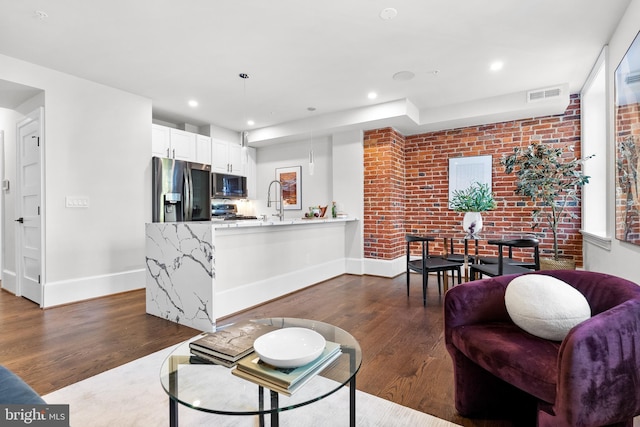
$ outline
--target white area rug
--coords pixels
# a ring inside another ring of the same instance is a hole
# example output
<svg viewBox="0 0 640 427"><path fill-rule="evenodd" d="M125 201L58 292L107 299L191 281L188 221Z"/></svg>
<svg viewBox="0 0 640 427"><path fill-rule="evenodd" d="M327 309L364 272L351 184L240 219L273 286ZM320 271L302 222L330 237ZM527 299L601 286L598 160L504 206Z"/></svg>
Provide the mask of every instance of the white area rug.
<svg viewBox="0 0 640 427"><path fill-rule="evenodd" d="M159 374L161 364L170 352L170 348L155 353L43 396L48 404L70 404L70 423L72 427L148 427L169 425L169 400L160 383ZM356 410L357 426L362 427L375 426L450 427L454 424L357 390ZM348 426L349 412L349 391L346 387L321 401L280 414L280 425L284 427L327 427ZM257 416L226 416L204 413L179 405L179 423L180 427L203 426L234 427L258 427ZM268 415L264 424L269 425Z"/></svg>

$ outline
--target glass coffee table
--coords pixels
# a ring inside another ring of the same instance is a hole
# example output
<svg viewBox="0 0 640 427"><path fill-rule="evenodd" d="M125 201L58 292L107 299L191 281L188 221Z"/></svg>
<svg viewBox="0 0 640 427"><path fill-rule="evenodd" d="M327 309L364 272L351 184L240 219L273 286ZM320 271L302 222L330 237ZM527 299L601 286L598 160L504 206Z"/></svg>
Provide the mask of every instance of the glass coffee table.
<svg viewBox="0 0 640 427"><path fill-rule="evenodd" d="M264 426L264 416L269 414L272 427L279 426L279 413L316 402L334 393L348 383L350 390L350 425L355 426L356 375L361 365L362 359L361 349L356 339L347 332L333 325L313 320L290 318L269 318L254 321L271 325L278 328L299 327L311 329L322 335L326 340L335 342L340 345L342 352L338 359L290 396L278 393L233 375L230 369L220 365L196 362L191 356L189 343L202 335L197 336L181 344L172 351L162 364L160 372L160 379L163 387L169 396L170 427L178 427L178 403L199 411L224 415L250 416L255 415L259 416L260 426Z"/></svg>

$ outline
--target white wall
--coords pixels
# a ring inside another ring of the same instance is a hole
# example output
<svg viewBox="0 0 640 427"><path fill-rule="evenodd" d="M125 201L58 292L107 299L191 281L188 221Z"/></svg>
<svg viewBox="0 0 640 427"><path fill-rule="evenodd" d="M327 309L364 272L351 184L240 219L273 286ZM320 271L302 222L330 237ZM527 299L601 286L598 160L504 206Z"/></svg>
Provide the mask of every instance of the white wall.
<svg viewBox="0 0 640 427"><path fill-rule="evenodd" d="M45 217L45 238L44 247L45 269L43 273L45 307L121 291L144 287L144 224L151 219L151 111L151 100L5 56L0 55L0 78L44 90L45 104L45 127L44 144L46 197L44 201ZM65 207L65 196L84 196L90 199L89 209ZM7 247L5 261L14 256L11 248Z"/></svg>
<svg viewBox="0 0 640 427"><path fill-rule="evenodd" d="M364 164L363 131L351 131L333 135L332 142L333 153L332 160L333 166L332 189L333 197L340 209L351 216L359 219L359 221L347 224L345 247L347 260L347 272L353 274L363 274L367 272L364 260L363 220L364 214Z"/></svg>
<svg viewBox="0 0 640 427"><path fill-rule="evenodd" d="M626 278L640 284L640 271L637 267L637 263L640 258L640 246L629 244L615 239L615 171L614 167L615 151L614 125L609 125L608 154L610 168L607 175L607 186L610 190L607 203L608 209L608 219L607 223L608 235L612 237L610 250L605 249L586 240L584 244L584 265L587 270L603 272ZM608 77L609 91L609 122L613 123L614 82L613 84L615 70L631 43L640 30L640 0L632 0L624 16L609 43Z"/></svg>
<svg viewBox="0 0 640 427"><path fill-rule="evenodd" d="M266 206L267 196L269 183L275 179L275 168L301 166L302 210L285 210L285 219L291 219L302 218L310 206L331 206L332 199L332 150L330 137L314 137L313 144L315 162L314 174L309 176L309 159L310 139L303 140L257 148L257 199L254 203L256 215L266 214L270 217L276 212L275 203L270 207ZM272 186L273 192L277 186Z"/></svg>

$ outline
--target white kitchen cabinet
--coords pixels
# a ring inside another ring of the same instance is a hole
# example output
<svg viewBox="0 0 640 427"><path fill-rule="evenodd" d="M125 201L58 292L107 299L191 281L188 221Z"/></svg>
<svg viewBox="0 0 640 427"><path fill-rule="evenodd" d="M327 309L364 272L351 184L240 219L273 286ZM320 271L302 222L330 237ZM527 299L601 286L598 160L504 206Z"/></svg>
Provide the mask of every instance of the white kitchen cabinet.
<svg viewBox="0 0 640 427"><path fill-rule="evenodd" d="M246 153L243 153L242 147L238 144L214 138L212 140L212 172L246 176Z"/></svg>
<svg viewBox="0 0 640 427"><path fill-rule="evenodd" d="M170 139L170 128L154 124L152 127L152 155L158 157L170 157L171 148Z"/></svg>
<svg viewBox="0 0 640 427"><path fill-rule="evenodd" d="M201 135L196 135L196 161L199 163L206 164L210 165L212 158L212 145L211 138L207 136Z"/></svg>
<svg viewBox="0 0 640 427"><path fill-rule="evenodd" d="M243 155L242 148L239 144L229 143L229 157L230 173L237 175L246 176L246 152L244 157Z"/></svg>
<svg viewBox="0 0 640 427"><path fill-rule="evenodd" d="M170 129L171 155L172 158L180 160L192 161L196 161L196 134L177 129Z"/></svg>
<svg viewBox="0 0 640 427"><path fill-rule="evenodd" d="M172 158L180 160L191 161L196 162L196 134L181 130L154 124L152 126L152 155L159 157Z"/></svg>

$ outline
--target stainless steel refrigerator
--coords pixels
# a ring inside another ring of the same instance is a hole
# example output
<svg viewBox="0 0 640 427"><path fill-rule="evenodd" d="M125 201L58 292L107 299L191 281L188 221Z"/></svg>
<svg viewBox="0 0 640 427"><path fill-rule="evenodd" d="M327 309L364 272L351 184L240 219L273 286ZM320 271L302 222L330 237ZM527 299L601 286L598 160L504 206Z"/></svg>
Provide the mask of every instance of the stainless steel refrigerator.
<svg viewBox="0 0 640 427"><path fill-rule="evenodd" d="M153 157L152 162L153 184L153 222L207 221L211 219L211 167L208 165L172 159Z"/></svg>

